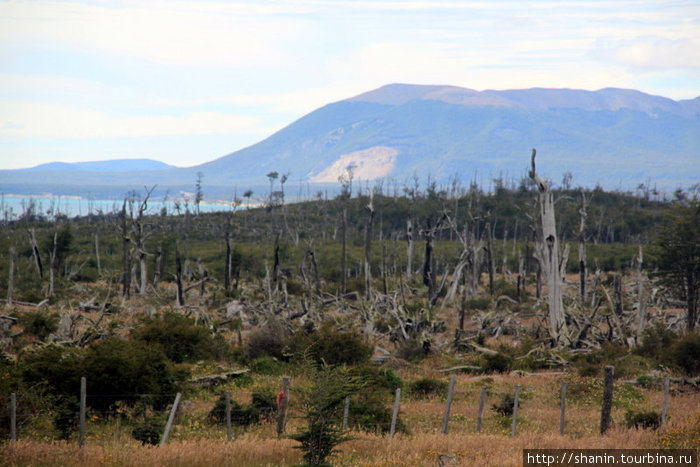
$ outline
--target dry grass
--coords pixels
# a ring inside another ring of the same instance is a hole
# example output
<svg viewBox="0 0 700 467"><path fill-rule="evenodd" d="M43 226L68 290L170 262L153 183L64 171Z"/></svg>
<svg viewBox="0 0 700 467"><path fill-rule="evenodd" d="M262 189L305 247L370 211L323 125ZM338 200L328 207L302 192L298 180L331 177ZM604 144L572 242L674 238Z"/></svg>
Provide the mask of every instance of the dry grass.
<svg viewBox="0 0 700 467"><path fill-rule="evenodd" d="M559 389L563 375L540 374L524 376L510 375L482 377L459 375L451 415L448 435L440 434L445 403L440 397L424 400L403 398L400 415L412 432L407 435L398 435L393 439L379 435L354 432L355 439L340 446L342 453L334 459L334 464L341 466L436 466L439 453L457 456L457 465L514 466L522 464L522 450L529 448L627 448L700 447L700 394L693 392L675 392L669 401L667 427L657 431L625 429L624 414L630 408L637 410L660 410L662 394L658 389L624 388L621 382L615 386L620 399L613 411L613 429L605 436L598 435L600 407L596 399L596 379L567 377L570 384L571 397L567 409L566 435L559 437ZM7 466L257 466L285 466L298 464L303 460L294 440L276 440L273 423L266 423L238 433L234 442L226 443L223 427L206 424L204 418L212 403L203 400L193 400L188 411L179 418L168 445L163 448L144 446L130 438L129 428L113 422L94 422L88 425L88 439L82 453L76 442L31 441L27 433L20 433L22 439L13 446L5 445L0 448L0 465ZM509 419L505 423L489 408L506 393L512 393L515 384L521 384L523 397L517 436L511 439ZM482 433L475 433L479 392L484 384L489 388ZM295 432L303 421L294 412L289 421L289 432Z"/></svg>

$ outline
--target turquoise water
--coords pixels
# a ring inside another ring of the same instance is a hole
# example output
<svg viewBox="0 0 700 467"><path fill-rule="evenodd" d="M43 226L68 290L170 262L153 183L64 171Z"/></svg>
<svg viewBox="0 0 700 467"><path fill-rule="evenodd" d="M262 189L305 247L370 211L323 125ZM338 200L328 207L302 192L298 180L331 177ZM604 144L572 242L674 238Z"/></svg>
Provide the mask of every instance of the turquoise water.
<svg viewBox="0 0 700 467"><path fill-rule="evenodd" d="M53 219L58 216L72 217L103 213L104 214L121 212L123 200L93 200L80 198L46 197L15 196L0 195L0 219L5 220L16 220L29 210L37 216ZM148 200L147 211L148 215L160 214L164 207L168 215L184 214L188 210L193 213L195 209L193 202L186 205L183 201L177 202L173 200ZM233 211L232 204L218 204L201 202L199 208L201 212ZM134 202L134 210L138 209L138 203Z"/></svg>

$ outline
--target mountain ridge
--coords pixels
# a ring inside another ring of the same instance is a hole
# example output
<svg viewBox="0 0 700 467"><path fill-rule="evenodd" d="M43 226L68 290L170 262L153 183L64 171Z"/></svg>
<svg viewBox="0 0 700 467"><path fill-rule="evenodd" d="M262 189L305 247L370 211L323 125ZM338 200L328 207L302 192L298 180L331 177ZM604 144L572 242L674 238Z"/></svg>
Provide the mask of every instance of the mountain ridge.
<svg viewBox="0 0 700 467"><path fill-rule="evenodd" d="M538 148L538 167L547 178L560 179L567 171L572 173L575 184L588 187L629 188L651 181L671 190L678 186L689 186L700 179L700 98L678 101L629 89L605 88L597 91L537 88L523 90L479 91L455 86L392 84L323 106L303 116L260 142L197 166L125 173L78 171L52 179L65 190L77 190L83 185L101 185L117 193L158 183L159 189L191 191L198 171L203 174L204 187L211 192L266 185L268 173L290 174L290 182L308 183L329 182L351 164L355 164L355 179L368 181L380 176L400 183L417 175L422 179L430 176L436 183L447 183L456 176L465 182L473 178L526 177L530 148ZM61 172L42 170L0 171L0 188L6 191L20 189L43 193L40 180ZM378 167L374 157L383 158Z"/></svg>

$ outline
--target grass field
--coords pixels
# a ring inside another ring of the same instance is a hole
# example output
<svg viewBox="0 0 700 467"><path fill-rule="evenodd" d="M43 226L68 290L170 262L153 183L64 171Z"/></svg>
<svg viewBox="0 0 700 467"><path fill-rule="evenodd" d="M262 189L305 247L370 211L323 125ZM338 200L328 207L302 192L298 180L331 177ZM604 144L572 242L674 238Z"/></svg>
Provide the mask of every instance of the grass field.
<svg viewBox="0 0 700 467"><path fill-rule="evenodd" d="M402 399L400 415L410 432L392 437L361 432L351 432L354 439L341 445L341 452L333 458L333 464L340 466L420 466L438 465L439 455L449 455L454 465L515 466L522 464L522 450L536 448L582 449L589 448L700 448L700 393L673 385L669 401L667 425L657 431L627 429L623 415L629 410L660 410L663 395L659 388L643 388L616 381L612 429L604 437L598 434L600 415L598 378L583 378L579 376L541 373L537 374L478 377L458 375L448 434L440 433L445 404L443 396L417 400L409 396ZM245 430L238 429L232 443L226 443L224 428L208 423L205 418L213 403L210 398L192 397L177 422L168 445L163 447L143 446L130 436L129 428L114 420L92 419L88 425L86 445L81 451L76 440L60 441L30 439L29 433L20 433L20 440L13 445L5 444L0 455L0 466L207 466L216 465L239 466L279 466L296 465L302 462L301 453L292 439L276 439L274 423L264 423ZM517 383L522 387L517 436L510 438L510 421L494 413L490 406L511 390ZM559 436L559 391L562 378L567 379L569 391L565 436ZM481 435L475 432L479 394L484 384L489 389ZM287 432L295 432L304 421L292 410ZM234 397L245 397L240 388Z"/></svg>

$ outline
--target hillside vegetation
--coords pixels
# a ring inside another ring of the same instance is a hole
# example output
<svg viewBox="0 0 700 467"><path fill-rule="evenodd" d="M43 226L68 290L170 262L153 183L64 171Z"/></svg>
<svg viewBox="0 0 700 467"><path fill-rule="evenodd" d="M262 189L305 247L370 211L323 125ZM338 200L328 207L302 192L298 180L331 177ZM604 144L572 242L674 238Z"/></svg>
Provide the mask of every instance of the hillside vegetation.
<svg viewBox="0 0 700 467"><path fill-rule="evenodd" d="M662 238L678 238L691 272L700 269L697 253L698 202L694 192L676 191L674 201L661 200L645 185L636 194L565 188L554 191L558 234L564 256L562 268L566 333L552 333L548 319L548 287L534 250L542 242L536 191L528 179L515 183L497 180L492 194L472 187L413 184L391 194L381 185L355 187L350 173L339 196L328 200L321 192L305 202L285 204L283 187L275 192L272 179L266 206L250 209L239 199L229 212L199 214L187 207L178 213L148 211L149 190L127 196L120 212L69 219L63 216L50 219L30 208L19 219L4 223L0 240L0 295L6 298L0 317L0 438L10 439L9 393L18 394L18 441L0 454L3 465L76 465L80 377L87 377L88 430L80 465L267 465L320 464L312 454L338 447L343 454L320 459L338 465L429 465L442 454L461 465L521 465L521 448L696 447L700 436L699 391L700 338L690 317L693 299L667 262L669 247ZM615 365L613 429L602 438L599 434L603 366ZM291 376L289 407L284 438L277 441L277 396L282 376ZM140 445L158 442L176 392L184 396L167 448L151 449ZM670 378L671 392L666 426L642 425L640 413L660 412L664 378ZM457 375L448 436L440 433L450 375ZM558 436L560 383L568 383L567 435ZM227 445L223 393L230 393L234 441ZM510 439L513 390L521 385L517 435ZM488 388L481 435L474 432L481 387ZM394 438L389 437L395 390L401 389L401 405ZM347 429L341 424L346 396L348 401ZM326 441L317 446L308 441L314 433Z"/></svg>

